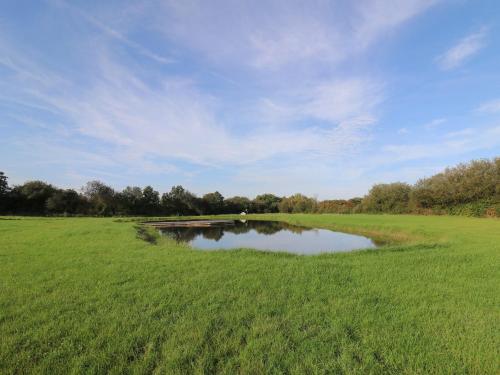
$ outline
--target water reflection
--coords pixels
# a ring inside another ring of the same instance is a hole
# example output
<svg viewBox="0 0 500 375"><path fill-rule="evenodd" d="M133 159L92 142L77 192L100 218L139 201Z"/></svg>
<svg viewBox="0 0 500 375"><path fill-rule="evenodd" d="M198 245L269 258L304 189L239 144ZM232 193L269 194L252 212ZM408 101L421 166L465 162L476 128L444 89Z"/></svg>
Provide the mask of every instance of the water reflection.
<svg viewBox="0 0 500 375"><path fill-rule="evenodd" d="M159 229L160 233L179 242L185 242L196 248L209 250L220 249L251 248L261 250L282 251L300 254L316 254L324 252L337 252L376 247L371 239L361 236L321 229L309 228L276 221L237 220L233 223L221 223L216 225L204 227L197 227L177 226Z"/></svg>

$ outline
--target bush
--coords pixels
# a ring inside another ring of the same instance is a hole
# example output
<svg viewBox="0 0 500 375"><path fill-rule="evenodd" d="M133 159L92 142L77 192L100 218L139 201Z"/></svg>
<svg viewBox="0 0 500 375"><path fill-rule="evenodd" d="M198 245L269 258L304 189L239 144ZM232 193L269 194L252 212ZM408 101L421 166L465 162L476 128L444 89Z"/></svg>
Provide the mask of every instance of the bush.
<svg viewBox="0 0 500 375"><path fill-rule="evenodd" d="M491 161L487 160L479 160L473 161L467 164L461 164L453 168L448 168L443 172L430 177L419 180L414 186L411 193L410 201L413 208L425 208L436 207L447 208L469 203L491 200L499 201L500 193L500 157ZM480 205L476 208L464 208L465 212L475 212L480 209Z"/></svg>
<svg viewBox="0 0 500 375"><path fill-rule="evenodd" d="M409 212L409 206L408 206L411 189L410 185L405 183L397 182L396 183L386 184L377 184L372 187L367 196L365 196L362 202L363 210L367 212L380 213L405 213Z"/></svg>
<svg viewBox="0 0 500 375"><path fill-rule="evenodd" d="M289 197L286 197L281 200L278 206L280 212L285 213L311 213L316 211L317 201L314 199L301 194L296 194Z"/></svg>
<svg viewBox="0 0 500 375"><path fill-rule="evenodd" d="M468 203L452 206L447 209L446 213L450 215L455 215L475 217L482 217L486 216L491 217L498 217L500 212L500 203L494 203L490 200L483 200L481 201Z"/></svg>

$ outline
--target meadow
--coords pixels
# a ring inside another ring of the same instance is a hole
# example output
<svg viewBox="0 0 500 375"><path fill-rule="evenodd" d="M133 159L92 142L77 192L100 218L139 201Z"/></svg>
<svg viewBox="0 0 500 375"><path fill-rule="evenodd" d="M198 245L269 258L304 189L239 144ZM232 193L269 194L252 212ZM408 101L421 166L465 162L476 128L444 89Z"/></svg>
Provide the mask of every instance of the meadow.
<svg viewBox="0 0 500 375"><path fill-rule="evenodd" d="M500 370L500 220L442 216L273 214L248 216L363 234L387 243L378 250L308 256L240 250L207 252L194 250L146 231L138 234L137 219L117 218L30 218L0 217L0 373L72 373L263 374L379 373L390 374L498 374Z"/></svg>

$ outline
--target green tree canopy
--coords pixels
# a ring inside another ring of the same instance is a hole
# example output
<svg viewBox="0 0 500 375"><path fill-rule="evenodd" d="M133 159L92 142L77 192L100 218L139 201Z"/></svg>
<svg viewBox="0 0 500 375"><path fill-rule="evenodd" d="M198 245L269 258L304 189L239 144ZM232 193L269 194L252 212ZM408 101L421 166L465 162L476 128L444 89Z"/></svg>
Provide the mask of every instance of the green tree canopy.
<svg viewBox="0 0 500 375"><path fill-rule="evenodd" d="M50 213L65 214L73 214L78 213L80 209L84 207L84 202L81 197L76 191L71 189L65 190L59 190L55 192L52 196L47 199L46 205L47 209Z"/></svg>
<svg viewBox="0 0 500 375"><path fill-rule="evenodd" d="M289 197L286 197L281 200L279 204L279 211L286 213L308 213L315 212L317 202L314 198L310 198L302 194L297 193Z"/></svg>
<svg viewBox="0 0 500 375"><path fill-rule="evenodd" d="M251 202L248 198L239 196L235 196L224 200L225 210L223 210L227 213L237 213L246 212L251 209L250 208L251 206Z"/></svg>
<svg viewBox="0 0 500 375"><path fill-rule="evenodd" d="M173 186L170 192L163 194L161 200L161 204L164 214L183 215L196 214L200 213L199 203L197 197L193 194L184 188L180 185L176 186Z"/></svg>
<svg viewBox="0 0 500 375"><path fill-rule="evenodd" d="M258 213L274 213L279 212L279 203L281 202L282 198L275 195L267 193L268 194L262 194L257 196L253 201L252 207L252 211Z"/></svg>
<svg viewBox="0 0 500 375"><path fill-rule="evenodd" d="M119 198L113 188L99 181L94 180L87 183L85 187L82 188L84 196L88 199L91 204L93 214L108 216L116 213L119 201L118 198Z"/></svg>
<svg viewBox="0 0 500 375"><path fill-rule="evenodd" d="M158 192L154 190L151 186L147 186L142 190L141 203L141 209L144 214L151 215L156 214L160 212L160 197Z"/></svg>
<svg viewBox="0 0 500 375"><path fill-rule="evenodd" d="M399 213L408 212L408 205L411 188L410 184L399 182L387 184L377 184L372 187L367 196L365 196L362 202L363 209L368 212L376 212Z"/></svg>
<svg viewBox="0 0 500 375"><path fill-rule="evenodd" d="M202 202L204 210L204 213L209 214L213 214L222 213L224 210L224 197L217 190L216 192L210 193L205 194L202 198Z"/></svg>
<svg viewBox="0 0 500 375"><path fill-rule="evenodd" d="M0 196L4 196L8 194L9 191L8 180L7 176L2 172L0 170Z"/></svg>

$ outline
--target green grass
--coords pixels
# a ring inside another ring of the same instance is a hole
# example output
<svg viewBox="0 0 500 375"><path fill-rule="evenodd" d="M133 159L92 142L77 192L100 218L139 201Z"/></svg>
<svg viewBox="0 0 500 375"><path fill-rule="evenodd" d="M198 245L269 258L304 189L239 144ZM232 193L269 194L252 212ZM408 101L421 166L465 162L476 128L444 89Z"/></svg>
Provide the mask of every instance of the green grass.
<svg viewBox="0 0 500 375"><path fill-rule="evenodd" d="M100 218L23 218L19 220L0 220L0 373L183 373L301 374L314 373L447 373L498 374L500 370L500 220L450 217L351 215L274 215L269 217L302 224L369 234L387 242L387 246L379 250L315 256L300 256L244 250L208 252L197 251L163 240L151 243L138 238L134 221Z"/></svg>

